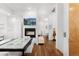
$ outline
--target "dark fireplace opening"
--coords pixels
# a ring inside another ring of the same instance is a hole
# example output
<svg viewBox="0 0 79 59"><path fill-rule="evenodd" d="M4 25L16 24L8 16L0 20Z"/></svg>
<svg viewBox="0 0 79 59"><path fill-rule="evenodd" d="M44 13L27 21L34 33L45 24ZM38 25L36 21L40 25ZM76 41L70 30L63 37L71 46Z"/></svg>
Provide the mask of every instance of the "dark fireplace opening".
<svg viewBox="0 0 79 59"><path fill-rule="evenodd" d="M35 37L36 36L36 32L35 28L25 28L25 36Z"/></svg>

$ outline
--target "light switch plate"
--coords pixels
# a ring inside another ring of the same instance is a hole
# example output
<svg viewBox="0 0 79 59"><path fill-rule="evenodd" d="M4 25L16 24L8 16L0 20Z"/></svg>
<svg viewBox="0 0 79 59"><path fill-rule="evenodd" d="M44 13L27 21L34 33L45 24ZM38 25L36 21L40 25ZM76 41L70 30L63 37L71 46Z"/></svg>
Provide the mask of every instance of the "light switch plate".
<svg viewBox="0 0 79 59"><path fill-rule="evenodd" d="M64 37L66 37L66 32L64 32Z"/></svg>

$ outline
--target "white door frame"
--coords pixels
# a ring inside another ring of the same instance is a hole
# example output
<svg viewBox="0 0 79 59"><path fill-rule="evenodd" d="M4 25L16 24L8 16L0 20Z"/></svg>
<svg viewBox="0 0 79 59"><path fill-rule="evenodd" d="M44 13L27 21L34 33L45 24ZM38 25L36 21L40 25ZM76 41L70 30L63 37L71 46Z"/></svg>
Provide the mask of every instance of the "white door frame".
<svg viewBox="0 0 79 59"><path fill-rule="evenodd" d="M69 5L67 3L59 3L57 4L57 10L56 11L57 11L57 24L56 24L57 26L56 25L57 37L56 38L57 40L56 40L56 48L59 49L63 53L64 56L68 56L69 55ZM58 22L61 22L61 23ZM60 28L57 28L60 27ZM58 14L60 14L58 15ZM62 25L61 24L62 23ZM59 23L59 24L58 23ZM64 37L65 36L65 37Z"/></svg>
<svg viewBox="0 0 79 59"><path fill-rule="evenodd" d="M64 46L64 55L69 56L69 5L70 4L66 3L64 5L64 32L66 32L66 38L63 38L67 40L63 43L65 43ZM65 44L66 44L66 45L65 46ZM67 46L67 47L66 48L66 46Z"/></svg>

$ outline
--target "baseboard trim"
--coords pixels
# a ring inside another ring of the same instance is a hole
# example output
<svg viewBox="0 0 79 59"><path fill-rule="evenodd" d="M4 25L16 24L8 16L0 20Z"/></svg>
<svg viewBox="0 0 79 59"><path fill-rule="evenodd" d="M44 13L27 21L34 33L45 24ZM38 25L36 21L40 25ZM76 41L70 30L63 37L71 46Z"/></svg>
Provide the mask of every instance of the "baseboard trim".
<svg viewBox="0 0 79 59"><path fill-rule="evenodd" d="M59 54L60 56L60 53L62 57L63 55L63 54L58 48L57 51Z"/></svg>
<svg viewBox="0 0 79 59"><path fill-rule="evenodd" d="M24 53L24 56L32 56L32 53Z"/></svg>

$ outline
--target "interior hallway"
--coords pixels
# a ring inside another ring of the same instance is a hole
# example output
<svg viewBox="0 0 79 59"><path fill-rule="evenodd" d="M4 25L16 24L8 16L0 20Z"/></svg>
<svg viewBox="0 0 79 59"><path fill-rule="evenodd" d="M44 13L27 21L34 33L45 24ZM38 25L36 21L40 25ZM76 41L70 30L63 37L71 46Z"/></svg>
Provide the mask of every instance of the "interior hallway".
<svg viewBox="0 0 79 59"><path fill-rule="evenodd" d="M11 4L7 3L9 4L0 4L0 9L1 7L0 12L1 13L0 16L1 16L0 19L1 25L2 29L0 29L1 32L0 33L4 40L2 41L6 41L6 39L15 39L16 41L16 38L28 39L28 40L31 39L35 39L35 42L33 43L38 44L38 40L42 41L41 40L37 38L40 36L46 36L44 35L48 36L48 40L50 41L46 41L45 40L44 45L35 45L33 46L33 44L29 46L27 50L24 52L29 53L33 53L30 55L62 55L62 54L59 53L57 49L58 49L63 52L63 55L69 55L68 54L68 42L66 38L66 40L62 40L64 39L63 34L62 36L63 31L68 32L63 28L65 27L66 29L66 24L64 24L66 19L64 19L68 17L67 16L66 14L68 13L65 12L67 8L67 4L49 3L51 4L47 3L43 4L43 3L36 4L28 3L29 4L25 3L22 4L18 3ZM56 48L55 46L55 42L51 41L53 39L52 35L53 37L53 34L56 30L56 35L57 33L56 38L57 36L56 40L57 38L56 43ZM17 43L17 42L14 42L13 45L12 46L10 45L12 47L13 46L16 48L17 44L14 46L14 43ZM10 53L7 55L11 55L11 52L7 52ZM22 50L25 50L23 47ZM19 44L17 45L20 45L21 47L22 43L21 45ZM6 46L10 48L8 45ZM16 55L16 51L15 54L13 55ZM66 16L66 17L64 16L65 14ZM20 40L17 41L19 42ZM5 40L4 38L5 36ZM23 42L25 42L24 40ZM64 47L65 45L65 49ZM3 48L5 48L4 46ZM33 51L32 50L33 47ZM63 24L65 25L62 25ZM29 38L28 37L29 35ZM19 53L18 54L19 56Z"/></svg>

